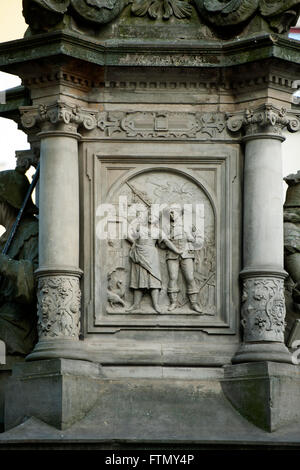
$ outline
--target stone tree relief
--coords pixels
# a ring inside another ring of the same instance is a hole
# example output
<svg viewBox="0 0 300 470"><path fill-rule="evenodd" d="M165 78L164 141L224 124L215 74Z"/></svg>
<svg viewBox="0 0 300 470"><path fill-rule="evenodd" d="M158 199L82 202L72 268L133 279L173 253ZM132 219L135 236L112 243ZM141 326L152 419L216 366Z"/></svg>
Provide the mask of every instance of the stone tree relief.
<svg viewBox="0 0 300 470"><path fill-rule="evenodd" d="M207 195L196 183L185 176L167 171L151 171L136 176L125 182L113 196L113 214L104 213L98 225L98 239L104 231L107 239L102 241L101 265L106 267L106 271L102 273L102 280L100 288L104 311L110 314L138 315L174 315L187 314L209 316L216 314L216 263L215 220L212 205Z"/></svg>

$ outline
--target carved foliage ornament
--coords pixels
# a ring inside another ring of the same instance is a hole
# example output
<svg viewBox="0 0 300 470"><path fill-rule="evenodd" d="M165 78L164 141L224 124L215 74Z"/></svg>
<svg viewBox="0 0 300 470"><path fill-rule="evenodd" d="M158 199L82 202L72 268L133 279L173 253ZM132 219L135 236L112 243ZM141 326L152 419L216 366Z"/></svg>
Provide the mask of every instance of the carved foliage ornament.
<svg viewBox="0 0 300 470"><path fill-rule="evenodd" d="M163 19L167 20L174 15L177 19L189 18L191 15L193 10L191 5L187 1L177 0L131 0L132 4L131 11L135 16L144 16L148 15L152 19L157 19L160 13Z"/></svg>
<svg viewBox="0 0 300 470"><path fill-rule="evenodd" d="M36 107L20 107L21 117L21 121L24 128L29 129L36 126L40 126L44 123L50 123L54 125L62 124L65 125L73 124L77 127L81 125L88 130L94 129L97 125L97 112L86 110L84 110L76 105L72 106L60 101L59 101L50 106L40 105Z"/></svg>
<svg viewBox="0 0 300 470"><path fill-rule="evenodd" d="M65 276L55 276L43 277L39 279L37 295L38 301L38 324L39 338L68 337L78 339L80 326L80 305L81 295L79 285L79 279L75 277Z"/></svg>
<svg viewBox="0 0 300 470"><path fill-rule="evenodd" d="M47 30L62 21L65 13L67 13L85 22L99 25L107 23L117 17L128 3L132 3L131 13L136 16L148 16L152 19L162 18L166 20L173 16L179 19L188 18L192 15L193 8L187 0L23 0L23 11L25 19L33 31ZM292 24L296 21L299 14L300 0L192 0L202 20L220 29L226 29L236 25L243 25L256 15L258 15L267 22L270 28L280 33L286 32Z"/></svg>
<svg viewBox="0 0 300 470"><path fill-rule="evenodd" d="M284 280L270 277L258 278L245 279L244 284L242 302L242 325L244 329L244 341L284 341L285 317Z"/></svg>
<svg viewBox="0 0 300 470"><path fill-rule="evenodd" d="M227 128L232 132L237 132L243 129L245 130L246 135L249 135L267 132L271 134L282 135L282 130L286 127L291 132L297 132L300 128L300 119L295 115L289 114L285 108L280 109L280 110L271 105L265 105L255 110L249 109L244 112L233 114L227 114Z"/></svg>
<svg viewBox="0 0 300 470"><path fill-rule="evenodd" d="M73 124L74 128L81 126L87 130L92 130L98 128L102 137L126 138L156 138L160 139L193 138L198 138L207 139L211 138L224 137L223 132L226 128L225 115L222 113L192 113L158 112L99 112L95 110L84 109L61 102L58 102L49 106L41 105L37 107L20 107L22 127L29 129L36 126L40 127L44 124L63 125Z"/></svg>

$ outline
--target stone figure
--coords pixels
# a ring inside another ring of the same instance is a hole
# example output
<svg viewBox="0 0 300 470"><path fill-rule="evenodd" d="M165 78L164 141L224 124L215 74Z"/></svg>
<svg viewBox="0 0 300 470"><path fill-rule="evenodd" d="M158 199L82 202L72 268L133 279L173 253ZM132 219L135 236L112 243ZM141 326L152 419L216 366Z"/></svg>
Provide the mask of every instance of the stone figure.
<svg viewBox="0 0 300 470"><path fill-rule="evenodd" d="M284 208L284 237L285 259L285 268L288 272L293 283L292 290L292 297L295 304L299 305L299 313L300 311L300 170L296 174L292 174L286 177L285 180L288 186Z"/></svg>
<svg viewBox="0 0 300 470"><path fill-rule="evenodd" d="M169 312L175 310L178 306L177 301L179 289L178 282L179 270L180 268L186 284L186 290L192 309L199 313L203 313L198 303L197 298L199 290L196 283L194 275L194 260L195 256L193 243L197 242L195 236L190 229L189 233L184 227L182 217L183 213L181 208L170 208L170 239L178 251L168 249L166 259L169 277L169 282L167 290L170 300Z"/></svg>
<svg viewBox="0 0 300 470"><path fill-rule="evenodd" d="M209 23L221 30L225 28L231 28L237 25L243 25L251 19L255 14L259 16L268 23L269 27L279 33L286 32L296 21L299 14L300 0L288 0L284 1L280 0L195 0L196 7L201 16Z"/></svg>
<svg viewBox="0 0 300 470"><path fill-rule="evenodd" d="M6 343L7 354L26 355L31 352L37 340L36 295L35 290L34 271L38 265L38 222L34 214L37 210L30 198L23 217L9 250L8 255L0 254L0 339ZM0 224L4 226L6 231L0 239L0 247L2 251L13 224L29 187L29 182L25 175L16 170L0 171Z"/></svg>
<svg viewBox="0 0 300 470"><path fill-rule="evenodd" d="M157 313L163 313L159 303L159 293L162 286L162 281L159 256L158 251L157 244L163 242L168 249L176 256L181 255L181 250L176 247L165 235L158 227L156 232L157 238L153 238L153 224L157 224L149 212L147 215L147 220L146 224L138 224L136 228L131 233L128 238L132 245L129 254L131 261L130 288L134 290L133 305L126 311L133 311L138 309L143 295L143 291L150 291L153 307Z"/></svg>

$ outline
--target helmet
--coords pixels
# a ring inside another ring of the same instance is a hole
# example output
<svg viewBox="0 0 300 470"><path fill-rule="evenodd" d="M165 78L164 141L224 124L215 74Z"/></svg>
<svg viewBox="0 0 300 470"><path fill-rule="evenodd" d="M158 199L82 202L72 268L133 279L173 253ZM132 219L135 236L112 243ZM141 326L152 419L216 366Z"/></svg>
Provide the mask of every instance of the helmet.
<svg viewBox="0 0 300 470"><path fill-rule="evenodd" d="M296 174L292 174L287 176L284 179L288 185L284 207L300 207L300 169Z"/></svg>
<svg viewBox="0 0 300 470"><path fill-rule="evenodd" d="M26 195L28 191L30 185L28 179L24 174L19 171L15 170L0 171L0 202L6 202L10 205L16 209L20 209L24 201ZM31 214L38 213L38 209L33 203L31 197L26 204L25 212Z"/></svg>

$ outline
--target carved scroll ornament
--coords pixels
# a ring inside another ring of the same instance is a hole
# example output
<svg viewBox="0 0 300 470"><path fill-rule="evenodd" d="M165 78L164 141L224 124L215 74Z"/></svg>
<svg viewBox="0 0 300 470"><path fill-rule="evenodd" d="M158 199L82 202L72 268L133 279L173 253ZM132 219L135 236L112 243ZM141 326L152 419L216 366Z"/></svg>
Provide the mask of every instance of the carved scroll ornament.
<svg viewBox="0 0 300 470"><path fill-rule="evenodd" d="M262 133L267 133L281 135L284 128L287 128L289 132L297 132L300 128L300 120L298 116L287 112L286 108L278 109L269 103L256 109L248 109L245 111L227 115L227 126L228 130L234 133L239 131L244 130L246 135L250 135Z"/></svg>
<svg viewBox="0 0 300 470"><path fill-rule="evenodd" d="M128 4L132 4L125 16L133 15L143 17L147 16L154 20L158 19L168 20L172 17L179 19L191 18L195 6L202 21L216 28L221 32L240 25L243 27L256 16L260 17L261 21L265 22L269 28L279 33L283 33L289 30L290 26L296 23L300 9L300 0L194 0L190 2L186 0L23 0L23 13L26 21L30 26L32 31L46 31L63 22L65 13L80 22L99 26L110 22L116 18Z"/></svg>

